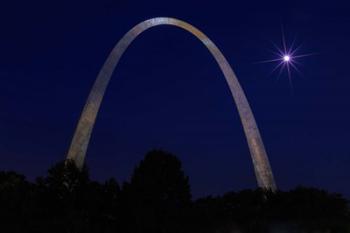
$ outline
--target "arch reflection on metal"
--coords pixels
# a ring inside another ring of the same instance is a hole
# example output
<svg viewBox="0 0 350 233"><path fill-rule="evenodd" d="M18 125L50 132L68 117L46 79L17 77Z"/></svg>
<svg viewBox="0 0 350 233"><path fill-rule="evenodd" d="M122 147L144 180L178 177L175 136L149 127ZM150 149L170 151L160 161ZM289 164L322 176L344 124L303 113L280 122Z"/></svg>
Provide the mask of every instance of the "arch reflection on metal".
<svg viewBox="0 0 350 233"><path fill-rule="evenodd" d="M238 110L250 151L253 163L258 186L265 189L275 190L276 186L265 149L251 109L244 93L231 67L226 59L217 47L208 37L195 27L183 21L174 18L162 17L158 17L147 20L140 23L134 27L123 36L111 52L109 56L101 69L89 95L77 127L66 159L73 159L80 169L83 165L88 145L97 114L106 89L115 68L124 52L131 43L139 34L152 27L160 25L172 25L183 29L189 32L198 38L206 47L214 57L224 75Z"/></svg>

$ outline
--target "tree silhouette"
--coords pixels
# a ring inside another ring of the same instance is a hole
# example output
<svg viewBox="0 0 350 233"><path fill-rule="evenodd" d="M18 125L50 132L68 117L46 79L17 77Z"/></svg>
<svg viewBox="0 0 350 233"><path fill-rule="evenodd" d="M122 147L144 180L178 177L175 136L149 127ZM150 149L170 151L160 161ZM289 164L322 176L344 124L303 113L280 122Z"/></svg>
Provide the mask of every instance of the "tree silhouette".
<svg viewBox="0 0 350 233"><path fill-rule="evenodd" d="M348 201L340 195L313 188L301 187L288 191L281 191L273 192L261 189L231 192L215 197L211 196L192 201L188 177L184 173L180 161L172 154L158 150L148 152L145 157L136 167L129 182L124 184L121 189L116 179L110 179L104 182L91 181L87 167L79 170L73 161L62 161L50 168L46 176L37 178L35 183L29 181L22 175L12 172L0 172L0 232L11 233L111 233L115 232L134 233L187 233L191 232L212 233L264 233L287 232L310 233L350 233L350 215Z"/></svg>
<svg viewBox="0 0 350 233"><path fill-rule="evenodd" d="M298 188L281 194L284 204L282 204L288 212L284 211L283 215L287 219L293 219L300 227L308 232L314 232L318 231L325 232L345 232L349 226L350 218L347 202L347 200L343 198L338 194L331 194L323 190L313 188L299 187Z"/></svg>
<svg viewBox="0 0 350 233"><path fill-rule="evenodd" d="M44 232L79 232L83 233L90 232L115 232L117 226L116 213L115 213L117 198L119 197L120 189L118 184L113 178L102 184L90 180L88 171L86 167L81 170L78 169L73 161L64 161L58 163L49 170L47 177L37 179L38 200L37 201L41 214L40 219L45 219L44 223L47 226L41 226Z"/></svg>
<svg viewBox="0 0 350 233"><path fill-rule="evenodd" d="M0 219L1 225L0 232L23 232L27 227L30 223L32 219L31 216L34 210L35 206L33 202L34 188L32 184L27 181L23 175L20 175L14 172L0 172Z"/></svg>
<svg viewBox="0 0 350 233"><path fill-rule="evenodd" d="M124 184L124 188L123 195L125 199L124 203L126 204L125 209L129 209L128 213L130 218L136 220L128 224L135 226L134 231L139 232L180 232L180 227L183 222L181 212L191 203L191 196L189 182L182 169L181 163L173 154L159 150L154 150L147 153L145 157L135 169L132 176L130 183Z"/></svg>

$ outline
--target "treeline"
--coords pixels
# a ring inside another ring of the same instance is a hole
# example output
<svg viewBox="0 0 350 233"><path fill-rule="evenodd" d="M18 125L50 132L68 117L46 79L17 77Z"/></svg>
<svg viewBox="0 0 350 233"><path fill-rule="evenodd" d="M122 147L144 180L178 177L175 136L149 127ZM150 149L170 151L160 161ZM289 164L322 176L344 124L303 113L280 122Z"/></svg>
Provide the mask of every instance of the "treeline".
<svg viewBox="0 0 350 233"><path fill-rule="evenodd" d="M37 178L35 182L30 182L22 175L12 172L0 172L0 233L24 233L28 232L43 233L106 233L114 232L129 233L231 233L236 232L249 233L272 232L305 232L350 233L350 216L347 200L340 195L312 188L299 187L287 192L279 191L275 193L261 189L227 193L221 196L203 198L196 200L192 200L190 189L189 180L182 170L181 162L173 155L166 152L154 150L148 153L135 169L130 180L121 186L113 178L102 183L90 179L87 168L80 171L72 161L58 163L49 170L46 176Z"/></svg>

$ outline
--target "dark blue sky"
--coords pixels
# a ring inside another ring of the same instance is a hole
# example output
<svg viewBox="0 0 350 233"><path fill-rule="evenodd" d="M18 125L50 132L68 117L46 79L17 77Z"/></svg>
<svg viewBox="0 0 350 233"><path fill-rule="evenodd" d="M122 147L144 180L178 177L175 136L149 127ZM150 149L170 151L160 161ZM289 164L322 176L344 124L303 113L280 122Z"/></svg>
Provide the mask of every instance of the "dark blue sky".
<svg viewBox="0 0 350 233"><path fill-rule="evenodd" d="M98 72L111 49L124 33L140 21L157 16L169 16L185 20L202 30L217 44L233 67L248 97L264 140L277 183L281 189L288 189L300 184L323 188L350 196L349 179L350 151L349 147L350 131L350 77L349 73L350 35L350 5L337 1L327 4L309 1L280 1L276 2L262 1L210 1L130 1L126 0L74 1L49 2L14 1L1 3L0 12L0 170L17 170L31 178L44 174L49 166L64 158L85 100ZM223 77L213 58L201 43L189 33L170 26L161 26L145 32L130 46L118 67L106 94L89 147L87 162L93 178L102 180L112 176L121 181L128 179L133 168L149 149L162 148L174 153L182 160L185 171L190 177L193 193L196 197L256 186L251 160L237 112ZM270 42L281 44L281 24L285 29L286 38L289 43L296 37L297 44L302 44L300 53L317 53L317 55L300 59L300 74L293 72L294 91L292 95L285 72L277 81L277 74L269 75L275 64L255 64L256 61L277 58L269 50L274 48Z"/></svg>

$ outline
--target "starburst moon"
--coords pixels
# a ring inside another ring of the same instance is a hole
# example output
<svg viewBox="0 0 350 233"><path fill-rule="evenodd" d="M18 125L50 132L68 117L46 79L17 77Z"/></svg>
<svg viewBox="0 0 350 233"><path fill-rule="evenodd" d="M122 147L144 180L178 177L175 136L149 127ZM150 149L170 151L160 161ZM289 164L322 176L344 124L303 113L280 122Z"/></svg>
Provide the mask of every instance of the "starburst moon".
<svg viewBox="0 0 350 233"><path fill-rule="evenodd" d="M282 73L286 71L290 85L291 88L293 88L292 79L292 72L297 71L300 75L301 73L298 67L298 64L300 64L298 60L301 58L313 55L315 53L301 54L299 52L301 48L301 45L295 46L295 40L288 46L285 38L283 30L282 31L282 46L279 46L274 43L272 43L275 49L272 52L274 55L278 57L278 58L267 60L263 60L256 63L276 63L276 64L271 73L272 74L276 72L278 72L278 74L277 78L279 78Z"/></svg>

